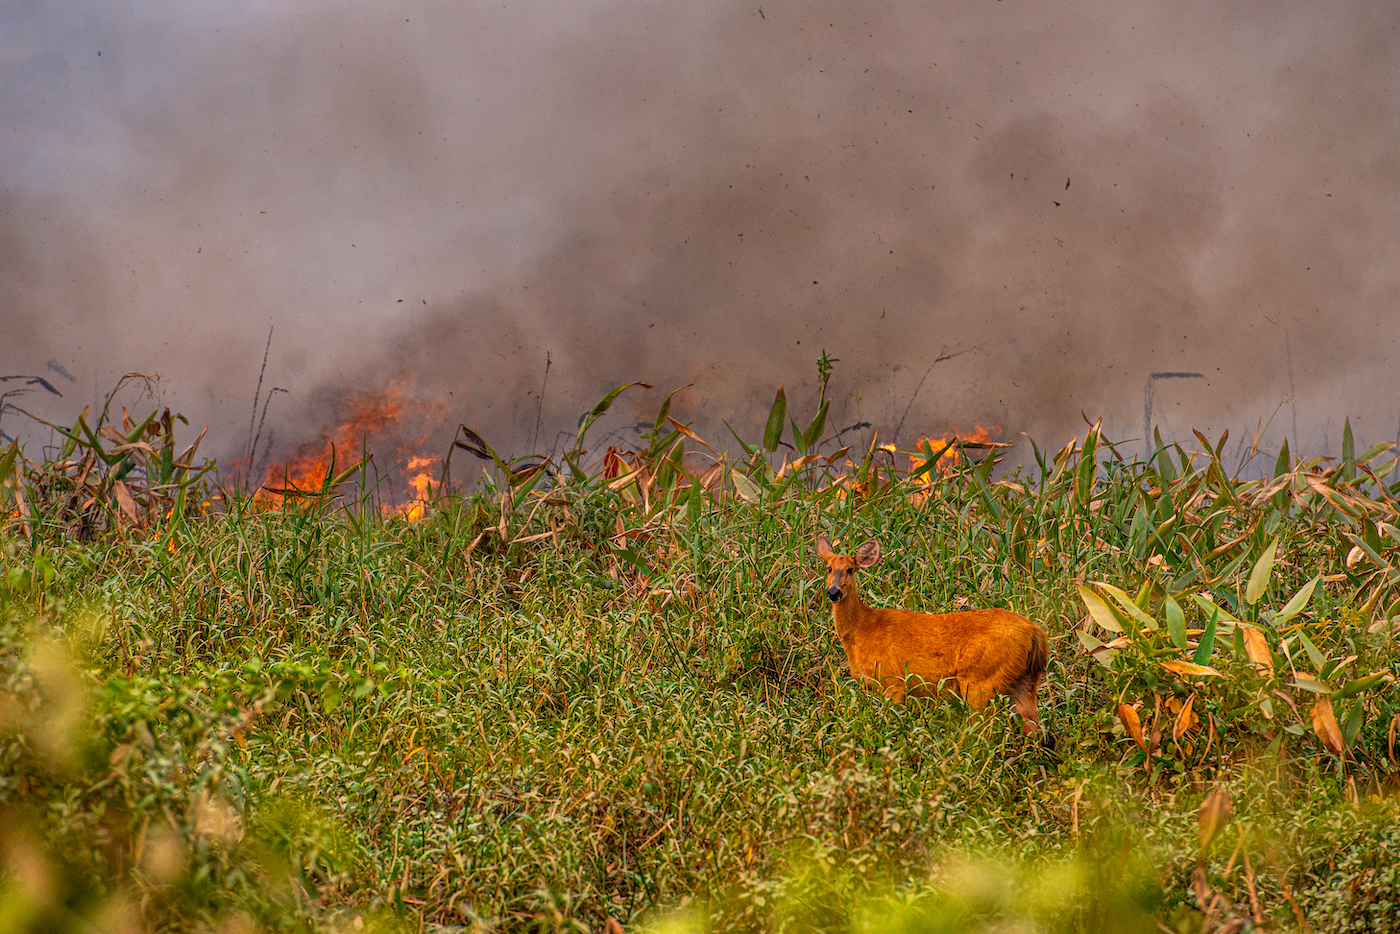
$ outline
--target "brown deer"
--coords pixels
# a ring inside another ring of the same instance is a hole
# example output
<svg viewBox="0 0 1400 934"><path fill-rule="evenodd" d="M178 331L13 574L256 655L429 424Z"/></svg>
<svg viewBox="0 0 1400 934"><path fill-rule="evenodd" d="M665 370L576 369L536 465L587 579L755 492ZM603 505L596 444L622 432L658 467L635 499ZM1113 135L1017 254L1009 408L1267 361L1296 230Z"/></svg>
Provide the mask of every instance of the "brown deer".
<svg viewBox="0 0 1400 934"><path fill-rule="evenodd" d="M869 541L857 548L854 556L835 554L823 535L816 542L817 552L828 568L827 593L831 601L836 632L843 645L852 674L901 703L907 695L936 695L944 688L961 694L972 709L981 712L992 698L1002 693L1012 697L1026 734L1042 733L1043 744L1053 750L1054 739L1041 729L1036 696L1048 662L1048 639L1042 627L1017 613L997 608L945 614L930 614L894 609L873 609L860 600L856 570L874 566L881 558L879 542Z"/></svg>

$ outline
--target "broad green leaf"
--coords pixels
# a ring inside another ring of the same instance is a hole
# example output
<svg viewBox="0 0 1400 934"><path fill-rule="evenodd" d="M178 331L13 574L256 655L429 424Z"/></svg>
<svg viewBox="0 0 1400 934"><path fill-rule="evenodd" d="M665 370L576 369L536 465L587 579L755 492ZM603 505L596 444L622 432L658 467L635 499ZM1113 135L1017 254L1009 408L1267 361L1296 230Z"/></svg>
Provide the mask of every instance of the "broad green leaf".
<svg viewBox="0 0 1400 934"><path fill-rule="evenodd" d="M1314 666L1314 670L1320 672L1326 663L1326 659L1301 629L1296 634Z"/></svg>
<svg viewBox="0 0 1400 934"><path fill-rule="evenodd" d="M1348 416L1344 421L1342 444L1341 480L1348 481L1355 479L1355 452L1354 439Z"/></svg>
<svg viewBox="0 0 1400 934"><path fill-rule="evenodd" d="M744 441L726 420L722 420L725 425L731 432L744 450L746 455L751 457L759 451L759 447L748 443Z"/></svg>
<svg viewBox="0 0 1400 934"><path fill-rule="evenodd" d="M1279 540L1275 539L1266 548L1252 570L1246 589L1246 602L1253 606L1267 589L1273 566Z"/></svg>
<svg viewBox="0 0 1400 934"><path fill-rule="evenodd" d="M1369 675L1351 681L1335 692L1335 696L1340 699L1344 699L1353 695L1367 691L1391 677L1387 672L1376 672Z"/></svg>
<svg viewBox="0 0 1400 934"><path fill-rule="evenodd" d="M1096 451L1098 439L1098 427L1096 423L1086 434L1076 477L1076 500L1082 504L1087 504L1093 491L1093 487L1096 471Z"/></svg>
<svg viewBox="0 0 1400 934"><path fill-rule="evenodd" d="M1213 647L1218 623L1218 613L1213 613L1207 623L1198 644L1193 660L1198 665L1203 664L1209 660L1213 651Z"/></svg>
<svg viewBox="0 0 1400 934"><path fill-rule="evenodd" d="M148 427L157 418L157 413L153 411L131 432L124 436L128 443L133 443L140 439Z"/></svg>
<svg viewBox="0 0 1400 934"><path fill-rule="evenodd" d="M1355 741L1364 723L1364 710L1365 706L1364 699L1358 698L1352 703L1342 730L1345 743L1349 745Z"/></svg>
<svg viewBox="0 0 1400 934"><path fill-rule="evenodd" d="M1097 586L1114 599L1128 616L1150 631L1156 631L1158 627L1156 621L1141 610L1130 596L1120 589L1104 582L1096 582Z"/></svg>
<svg viewBox="0 0 1400 934"><path fill-rule="evenodd" d="M803 439L808 450L814 449L824 430L829 408L829 401L823 400L816 415L805 431Z"/></svg>
<svg viewBox="0 0 1400 934"><path fill-rule="evenodd" d="M1167 596L1163 602L1165 610L1166 626L1172 642L1178 649L1183 650L1187 649L1186 628L1184 614L1180 606L1174 598Z"/></svg>
<svg viewBox="0 0 1400 934"><path fill-rule="evenodd" d="M789 415L789 423L791 426L793 444L800 456L805 455L807 451L804 435L793 417Z"/></svg>
<svg viewBox="0 0 1400 934"><path fill-rule="evenodd" d="M1110 608L1097 594L1082 585L1077 585L1077 589L1091 616L1098 625L1110 632L1121 633L1123 629Z"/></svg>
<svg viewBox="0 0 1400 934"><path fill-rule="evenodd" d="M1225 609L1216 604L1214 601L1201 594L1193 594L1192 599L1206 614L1217 614L1220 622L1233 623L1239 622L1236 618Z"/></svg>
<svg viewBox="0 0 1400 934"><path fill-rule="evenodd" d="M770 452L777 450L786 417L786 403L784 389L781 385L776 394L766 425L763 438L763 448Z"/></svg>
<svg viewBox="0 0 1400 934"><path fill-rule="evenodd" d="M1287 439L1285 437L1274 470L1274 479L1276 480L1288 472L1291 467L1291 459L1289 451Z"/></svg>
<svg viewBox="0 0 1400 934"><path fill-rule="evenodd" d="M3 485L13 468L18 456L18 441L14 441L0 458L0 485Z"/></svg>
<svg viewBox="0 0 1400 934"><path fill-rule="evenodd" d="M608 411L618 396L627 389L633 386L639 386L650 389L652 385L643 381L633 381L616 387L608 393L581 419L578 433L575 442L575 449L581 449L586 432L596 419Z"/></svg>
<svg viewBox="0 0 1400 934"><path fill-rule="evenodd" d="M1320 695L1328 695L1332 693L1331 687L1327 684L1300 672L1292 685L1296 687Z"/></svg>
<svg viewBox="0 0 1400 934"><path fill-rule="evenodd" d="M1319 574L1305 584L1286 604L1274 621L1275 627L1281 627L1299 613L1306 608L1321 577Z"/></svg>

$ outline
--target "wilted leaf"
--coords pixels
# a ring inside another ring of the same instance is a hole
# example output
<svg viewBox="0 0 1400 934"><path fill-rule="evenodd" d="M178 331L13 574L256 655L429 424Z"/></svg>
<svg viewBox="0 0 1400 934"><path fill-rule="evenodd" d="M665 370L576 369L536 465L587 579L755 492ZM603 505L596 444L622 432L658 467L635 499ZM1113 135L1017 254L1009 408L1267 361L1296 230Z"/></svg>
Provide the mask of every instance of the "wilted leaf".
<svg viewBox="0 0 1400 934"><path fill-rule="evenodd" d="M1211 667L1180 660L1170 660L1163 663L1163 667L1176 674L1185 675L1220 676L1219 672Z"/></svg>
<svg viewBox="0 0 1400 934"><path fill-rule="evenodd" d="M1178 740L1192 727L1192 710L1195 694L1190 694L1182 707L1176 718L1173 728L1173 739Z"/></svg>
<svg viewBox="0 0 1400 934"><path fill-rule="evenodd" d="M1251 605L1255 604L1267 588L1274 563L1275 555L1279 540L1275 539L1266 548L1252 570L1246 589L1246 601Z"/></svg>
<svg viewBox="0 0 1400 934"><path fill-rule="evenodd" d="M1207 795L1203 801L1199 810L1199 846L1203 851L1230 819L1232 811L1232 800L1227 790L1221 786L1216 786Z"/></svg>
<svg viewBox="0 0 1400 934"><path fill-rule="evenodd" d="M1345 742L1335 717L1330 697L1323 694L1314 704L1311 711L1311 718L1314 730L1326 748L1338 756L1342 755L1345 749Z"/></svg>
<svg viewBox="0 0 1400 934"><path fill-rule="evenodd" d="M1119 704L1117 714L1125 729L1141 749L1146 753L1147 747L1142 730L1140 719L1136 709L1126 704Z"/></svg>
<svg viewBox="0 0 1400 934"><path fill-rule="evenodd" d="M718 456L718 452L691 430L688 426L680 424L674 418L667 416L667 420L675 430L686 437L691 439L704 447L712 453Z"/></svg>
<svg viewBox="0 0 1400 934"><path fill-rule="evenodd" d="M131 522L138 523L138 516L136 504L125 484L118 480L113 482L113 490L118 504L121 510Z"/></svg>
<svg viewBox="0 0 1400 934"><path fill-rule="evenodd" d="M1240 624L1239 628L1242 633L1247 656L1252 663L1262 671L1267 671L1271 677L1274 672L1274 665L1273 658L1266 639L1262 633L1254 626L1245 624Z"/></svg>
<svg viewBox="0 0 1400 934"><path fill-rule="evenodd" d="M736 469L732 471L732 476L735 487L736 494L746 501L753 502L759 499L761 492L757 484L750 478Z"/></svg>

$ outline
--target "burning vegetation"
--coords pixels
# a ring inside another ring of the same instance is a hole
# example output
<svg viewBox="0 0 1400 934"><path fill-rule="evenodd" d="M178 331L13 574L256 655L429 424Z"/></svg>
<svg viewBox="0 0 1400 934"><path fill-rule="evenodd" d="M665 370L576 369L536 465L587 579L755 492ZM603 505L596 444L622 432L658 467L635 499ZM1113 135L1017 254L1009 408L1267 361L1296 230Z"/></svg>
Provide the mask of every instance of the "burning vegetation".
<svg viewBox="0 0 1400 934"><path fill-rule="evenodd" d="M254 500L265 504L326 494L357 477L363 493L382 493L380 508L385 515L401 516L414 523L424 516L440 481L433 476L442 463L442 457L424 452L423 447L445 420L445 407L408 398L401 380L393 380L377 392L346 392L337 407L345 413L343 422L322 431L320 440L303 444L283 462L270 464L256 491ZM381 476L372 462L376 451L388 451L390 468ZM391 479L398 473L406 476L400 487Z"/></svg>

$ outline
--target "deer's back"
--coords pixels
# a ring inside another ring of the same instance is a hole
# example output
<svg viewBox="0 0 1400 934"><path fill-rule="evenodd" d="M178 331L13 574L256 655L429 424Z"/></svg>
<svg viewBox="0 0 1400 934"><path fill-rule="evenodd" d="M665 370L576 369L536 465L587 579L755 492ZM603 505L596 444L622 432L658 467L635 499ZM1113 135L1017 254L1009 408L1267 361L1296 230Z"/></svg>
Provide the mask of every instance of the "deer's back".
<svg viewBox="0 0 1400 934"><path fill-rule="evenodd" d="M971 685L993 693L1005 693L1029 673L1044 671L1047 642L1043 629L1022 615L1003 609L984 609L948 614L928 614L902 610L884 609L871 611L864 622L843 640L852 671L863 677L880 679L917 675L928 687L920 693L925 693L947 678L955 690L964 691Z"/></svg>

